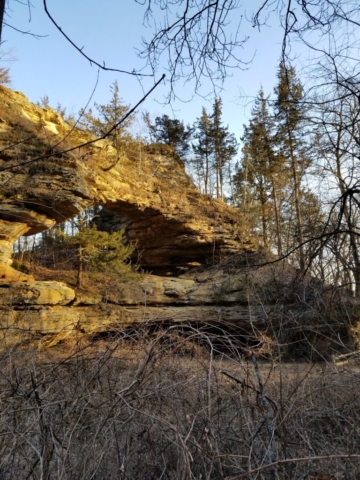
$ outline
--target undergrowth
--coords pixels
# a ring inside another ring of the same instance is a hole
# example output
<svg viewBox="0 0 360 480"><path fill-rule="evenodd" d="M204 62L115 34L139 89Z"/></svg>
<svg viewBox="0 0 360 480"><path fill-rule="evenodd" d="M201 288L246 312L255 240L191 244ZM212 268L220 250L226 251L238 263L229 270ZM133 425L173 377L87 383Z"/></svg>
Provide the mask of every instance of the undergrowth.
<svg viewBox="0 0 360 480"><path fill-rule="evenodd" d="M234 337L232 351L223 352L217 347L216 338L199 329L187 326L187 335L182 335L182 326L156 330L147 336L141 328L99 335L85 341L84 337L68 339L54 349L4 347L1 353L0 402L0 479L104 479L110 478L126 480L185 479L320 479L356 479L360 477L359 407L360 367L356 362L337 369L331 363L283 363L274 354L263 360L250 352L245 358Z"/></svg>

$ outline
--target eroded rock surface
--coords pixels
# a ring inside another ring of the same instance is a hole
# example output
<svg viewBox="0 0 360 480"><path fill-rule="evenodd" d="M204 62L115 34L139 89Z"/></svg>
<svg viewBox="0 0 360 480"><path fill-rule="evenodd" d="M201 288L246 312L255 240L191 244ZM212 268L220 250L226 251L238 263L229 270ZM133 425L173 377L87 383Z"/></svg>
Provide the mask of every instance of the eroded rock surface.
<svg viewBox="0 0 360 480"><path fill-rule="evenodd" d="M296 277L296 272L283 262L258 269L255 264L263 263L265 259L259 255L252 255L251 258L233 259L221 266L200 269L178 277L145 276L139 281L130 283L108 282L92 290L74 290L61 283L53 281L0 284L0 327L4 335L0 339L0 349L3 342L22 343L36 339L45 344L54 345L68 336L73 339L85 335L90 337L105 334L114 338L126 328L163 328L198 329L203 332L215 330L227 338L228 332L246 345L259 345L260 351L268 352L273 342L277 346L276 355L281 349L291 355L318 352L321 358L327 358L330 352L337 352L351 344L349 325L341 321L336 308L337 300L324 297L317 281L303 281Z"/></svg>
<svg viewBox="0 0 360 480"><path fill-rule="evenodd" d="M163 146L145 146L135 142L127 147L127 154L118 159L117 154L110 144L104 140L93 143L94 137L67 124L54 111L31 104L24 95L0 86L0 220L18 225L0 246L0 264L10 264L10 249L4 243L15 240L16 236L34 234L66 220L92 205L102 205L115 212L118 226L125 226L129 240L137 242L141 265L154 273L177 274L190 268L241 250L255 251L256 247L247 235L245 225L238 212L220 200L215 200L201 195L186 174L183 163L170 151ZM0 242L2 229L0 225Z"/></svg>
<svg viewBox="0 0 360 480"><path fill-rule="evenodd" d="M145 146L135 142L127 147L127 154L120 157L106 140L96 141L88 134L66 124L54 111L31 104L24 95L0 86L0 324L5 342L12 335L21 342L26 332L41 338L67 333L71 335L116 331L134 323L161 322L166 324L187 323L206 325L231 325L242 335L253 337L270 334L281 344L296 345L301 337L304 325L308 325L315 343L320 334L338 340L346 328L337 318L332 309L317 301L317 289L300 282L293 274L289 275L285 264L257 271L255 264L263 263L257 247L247 234L246 227L240 213L221 201L202 196L186 174L182 162L163 146ZM121 285L98 292L74 290L59 282L39 282L11 267L12 246L19 236L37 233L74 216L92 205L101 205L105 207L97 221L101 226L110 229L126 228L128 240L137 242L140 264L150 272L163 275L148 275L138 283ZM225 262L227 257L236 253L240 260ZM222 263L222 268L210 268L219 259ZM309 344L310 335L304 339Z"/></svg>
<svg viewBox="0 0 360 480"><path fill-rule="evenodd" d="M111 330L116 331L133 324L153 322L206 324L210 325L229 324L237 327L243 333L250 333L255 329L264 329L267 321L264 305L250 306L249 301L251 286L248 280L249 273L246 268L231 273L219 268L211 268L197 272L193 272L181 277L165 277L149 275L136 282L118 283L112 287L104 288L99 287L99 291L74 290L59 282L49 281L0 285L0 315L7 318L7 326L56 334L66 331L71 332L80 330L84 333L97 333ZM262 274L261 282L265 284L270 279Z"/></svg>
<svg viewBox="0 0 360 480"><path fill-rule="evenodd" d="M22 283L14 282L6 284L0 284L0 305L8 305L17 307L27 305L44 305L48 306L57 305L68 305L75 297L75 291L61 282L41 281L30 281L32 282Z"/></svg>

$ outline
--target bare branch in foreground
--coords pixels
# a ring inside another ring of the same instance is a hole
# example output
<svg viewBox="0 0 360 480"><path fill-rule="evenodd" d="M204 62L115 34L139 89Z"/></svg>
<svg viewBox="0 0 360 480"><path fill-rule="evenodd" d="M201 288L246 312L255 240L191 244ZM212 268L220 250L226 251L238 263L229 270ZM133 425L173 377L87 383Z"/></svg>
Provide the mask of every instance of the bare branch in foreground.
<svg viewBox="0 0 360 480"><path fill-rule="evenodd" d="M71 45L85 58L89 61L91 65L95 65L101 69L107 71L111 71L137 76L149 77L153 77L155 74L144 74L134 71L121 70L119 69L106 67L104 62L101 64L91 58L83 52L83 47L79 48L62 29L55 20L50 13L48 9L46 0L43 0L44 9L48 17L55 26Z"/></svg>

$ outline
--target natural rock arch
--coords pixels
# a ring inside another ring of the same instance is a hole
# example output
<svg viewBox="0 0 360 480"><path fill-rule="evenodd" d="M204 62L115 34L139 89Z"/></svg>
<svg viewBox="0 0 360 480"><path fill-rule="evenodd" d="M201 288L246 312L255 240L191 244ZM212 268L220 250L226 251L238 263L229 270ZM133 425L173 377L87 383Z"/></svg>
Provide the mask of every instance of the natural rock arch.
<svg viewBox="0 0 360 480"><path fill-rule="evenodd" d="M248 238L244 224L238 212L220 200L215 200L200 194L185 172L184 165L171 152L147 147L135 142L127 147L127 154L111 169L116 153L107 141L103 140L83 146L94 138L80 130L73 128L51 109L44 109L29 102L23 94L0 86L0 192L1 196L0 213L0 273L8 277L15 273L10 269L12 245L19 236L37 233L74 216L92 205L102 205L118 214L111 219L121 226L126 226L129 241L136 241L141 255L141 265L151 271L173 273L237 251L252 250L256 247Z"/></svg>

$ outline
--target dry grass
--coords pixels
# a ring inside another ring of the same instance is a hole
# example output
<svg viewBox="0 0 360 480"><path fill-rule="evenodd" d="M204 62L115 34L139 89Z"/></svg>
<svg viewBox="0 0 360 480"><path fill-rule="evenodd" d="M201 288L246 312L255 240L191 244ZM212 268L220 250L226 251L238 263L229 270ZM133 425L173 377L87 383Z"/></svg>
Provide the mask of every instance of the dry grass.
<svg viewBox="0 0 360 480"><path fill-rule="evenodd" d="M360 386L360 367L355 364L337 372L330 364L280 363L275 359L259 360L254 357L244 360L237 351L235 339L231 354L218 351L214 338L194 328L185 337L177 327L146 334L145 330L132 330L90 340L74 339L49 350L9 349L1 353L0 479L187 479L337 479L356 479L360 477L360 408L358 397Z"/></svg>
<svg viewBox="0 0 360 480"><path fill-rule="evenodd" d="M0 349L0 479L39 479L202 480L230 479L273 480L352 480L360 479L360 363L356 358L338 368L330 362L331 355L354 348L343 341L352 327L356 305L348 295L321 289L312 279L301 283L295 278L293 282L288 271L261 269L248 275L249 305L263 305L267 323L266 332L254 331L250 335L222 323L217 326L191 323L184 325L158 325L150 322L121 331L100 334L91 338L38 338L24 346ZM37 278L71 281L72 271L52 271L37 266ZM310 361L281 361L292 356ZM259 351L266 354L266 359L258 358ZM92 288L94 279L89 278L88 288ZM322 363L310 363L315 359L322 359Z"/></svg>

